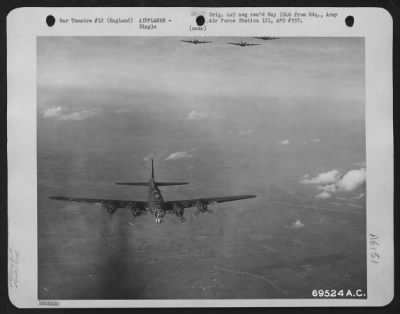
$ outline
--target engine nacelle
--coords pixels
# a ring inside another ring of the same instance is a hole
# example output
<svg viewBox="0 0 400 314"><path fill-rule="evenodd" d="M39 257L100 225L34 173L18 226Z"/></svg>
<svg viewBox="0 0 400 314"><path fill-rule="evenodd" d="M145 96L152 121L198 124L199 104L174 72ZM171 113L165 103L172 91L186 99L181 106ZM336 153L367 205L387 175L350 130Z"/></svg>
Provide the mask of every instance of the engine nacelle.
<svg viewBox="0 0 400 314"><path fill-rule="evenodd" d="M131 207L130 209L133 216L136 217L140 216L142 214L142 210L140 208L136 207Z"/></svg>
<svg viewBox="0 0 400 314"><path fill-rule="evenodd" d="M111 215L115 213L118 208L114 204L108 203L102 203L102 207L106 209L107 212Z"/></svg>
<svg viewBox="0 0 400 314"><path fill-rule="evenodd" d="M206 203L202 201L198 201L197 203L197 207L200 212L203 213L207 211L208 209L207 203Z"/></svg>

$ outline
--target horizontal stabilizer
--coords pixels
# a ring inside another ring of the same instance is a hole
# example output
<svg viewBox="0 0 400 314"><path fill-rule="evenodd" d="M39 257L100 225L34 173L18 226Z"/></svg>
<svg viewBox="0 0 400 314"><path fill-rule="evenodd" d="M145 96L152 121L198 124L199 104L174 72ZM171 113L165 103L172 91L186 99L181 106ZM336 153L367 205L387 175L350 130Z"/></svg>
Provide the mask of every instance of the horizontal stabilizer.
<svg viewBox="0 0 400 314"><path fill-rule="evenodd" d="M186 185L189 183L187 182L156 182L154 183L158 186L173 186L182 185Z"/></svg>
<svg viewBox="0 0 400 314"><path fill-rule="evenodd" d="M148 186L149 184L149 182L116 182L115 184L119 185L123 185L138 186Z"/></svg>

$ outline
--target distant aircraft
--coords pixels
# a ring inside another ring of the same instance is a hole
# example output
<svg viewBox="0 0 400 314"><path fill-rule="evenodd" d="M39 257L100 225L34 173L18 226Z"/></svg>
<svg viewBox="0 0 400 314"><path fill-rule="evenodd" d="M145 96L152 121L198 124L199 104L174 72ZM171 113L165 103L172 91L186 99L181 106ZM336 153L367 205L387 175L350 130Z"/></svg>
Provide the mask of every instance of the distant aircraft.
<svg viewBox="0 0 400 314"><path fill-rule="evenodd" d="M211 41L201 41L196 39L194 40L181 40L182 42L191 43L196 45L198 44L211 43Z"/></svg>
<svg viewBox="0 0 400 314"><path fill-rule="evenodd" d="M263 40L270 40L281 39L277 37L261 36L263 37L253 37L255 38Z"/></svg>
<svg viewBox="0 0 400 314"><path fill-rule="evenodd" d="M259 45L261 44L256 44L244 42L245 41L241 41L238 43L231 43L231 42L227 44L236 45L241 47L252 46Z"/></svg>
<svg viewBox="0 0 400 314"><path fill-rule="evenodd" d="M126 208L130 209L133 216L136 217L146 212L150 212L155 218L155 223L161 223L165 214L174 214L180 218L183 223L184 221L184 209L196 206L199 214L208 211L208 204L227 202L244 199L254 198L257 195L241 195L221 197L202 198L170 201L165 201L162 196L159 187L166 186L185 185L189 183L185 182L156 182L154 176L154 168L153 159L151 159L151 179L147 182L115 182L119 185L140 186L148 186L148 201L118 200L113 200L90 198L55 196L50 197L50 199L75 202L89 204L99 205L106 209L111 216L119 208Z"/></svg>

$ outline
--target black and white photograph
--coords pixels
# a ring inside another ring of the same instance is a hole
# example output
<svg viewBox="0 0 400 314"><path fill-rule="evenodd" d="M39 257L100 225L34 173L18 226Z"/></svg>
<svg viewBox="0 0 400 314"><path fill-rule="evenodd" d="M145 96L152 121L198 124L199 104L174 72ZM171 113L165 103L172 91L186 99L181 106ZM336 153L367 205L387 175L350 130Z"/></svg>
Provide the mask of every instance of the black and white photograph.
<svg viewBox="0 0 400 314"><path fill-rule="evenodd" d="M59 8L18 8L7 15L8 290L10 302L18 308L94 308L331 307L386 306L394 296L393 140L392 19L386 10L375 8Z"/></svg>
<svg viewBox="0 0 400 314"><path fill-rule="evenodd" d="M311 298L313 289L351 290L366 296L366 232L365 93L364 38L346 38L207 37L202 39L169 37L40 37L37 41L37 62L38 265L38 293L40 299L200 299Z"/></svg>

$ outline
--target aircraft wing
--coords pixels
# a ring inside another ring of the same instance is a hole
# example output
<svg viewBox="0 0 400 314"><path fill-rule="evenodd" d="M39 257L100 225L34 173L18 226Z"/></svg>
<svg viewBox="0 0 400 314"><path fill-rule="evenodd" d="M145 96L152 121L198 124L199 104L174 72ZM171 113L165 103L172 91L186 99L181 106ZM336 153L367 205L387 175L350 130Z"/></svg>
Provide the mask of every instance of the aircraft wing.
<svg viewBox="0 0 400 314"><path fill-rule="evenodd" d="M57 196L48 197L51 199L65 201L76 202L80 203L98 205L103 206L101 205L110 206L116 208L126 208L137 207L144 208L148 207L148 203L145 201L123 200L111 200L107 199L87 198L73 197Z"/></svg>
<svg viewBox="0 0 400 314"><path fill-rule="evenodd" d="M181 42L192 43L194 42L190 40L180 40Z"/></svg>
<svg viewBox="0 0 400 314"><path fill-rule="evenodd" d="M249 43L245 45L250 46L261 45L261 44L260 44Z"/></svg>
<svg viewBox="0 0 400 314"><path fill-rule="evenodd" d="M235 196L215 197L207 198L203 198L193 199L183 200L167 201L165 202L169 207L174 205L181 206L184 208L189 208L195 206L195 205L200 203L206 205L210 204L227 202L239 200L253 198L257 196L255 195L237 195Z"/></svg>
<svg viewBox="0 0 400 314"><path fill-rule="evenodd" d="M211 41L199 41L198 43L200 44L207 43L211 43Z"/></svg>
<svg viewBox="0 0 400 314"><path fill-rule="evenodd" d="M238 43L232 43L230 42L227 44L236 45L240 46L242 44Z"/></svg>

